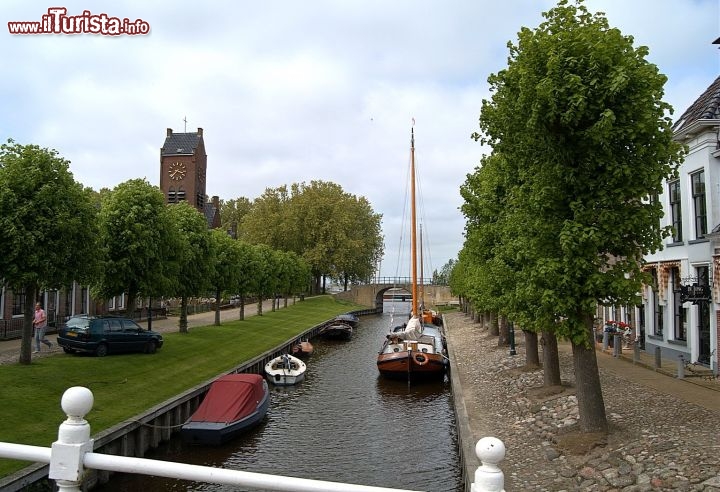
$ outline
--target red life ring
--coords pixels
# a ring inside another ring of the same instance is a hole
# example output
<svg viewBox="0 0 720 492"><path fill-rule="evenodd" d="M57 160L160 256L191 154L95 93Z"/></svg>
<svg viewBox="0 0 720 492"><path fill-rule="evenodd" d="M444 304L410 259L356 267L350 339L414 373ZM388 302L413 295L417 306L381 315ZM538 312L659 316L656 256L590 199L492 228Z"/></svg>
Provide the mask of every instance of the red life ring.
<svg viewBox="0 0 720 492"><path fill-rule="evenodd" d="M429 359L424 353L418 353L414 355L414 359L417 365L420 366L426 365Z"/></svg>

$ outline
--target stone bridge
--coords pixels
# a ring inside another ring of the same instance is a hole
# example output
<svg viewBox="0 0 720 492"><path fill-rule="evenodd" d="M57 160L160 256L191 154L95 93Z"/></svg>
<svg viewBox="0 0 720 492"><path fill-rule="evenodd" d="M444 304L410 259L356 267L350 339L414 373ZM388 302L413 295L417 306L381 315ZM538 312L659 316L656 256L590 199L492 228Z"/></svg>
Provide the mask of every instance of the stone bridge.
<svg viewBox="0 0 720 492"><path fill-rule="evenodd" d="M389 289L404 289L407 293L407 300L410 300L412 285L408 282L382 282L360 285L354 285L350 290L334 294L335 298L349 301L372 308L375 308L382 312L383 304L383 296ZM458 304L458 298L451 295L449 286L431 285L422 285L423 295L426 307L430 308L437 306L452 304Z"/></svg>

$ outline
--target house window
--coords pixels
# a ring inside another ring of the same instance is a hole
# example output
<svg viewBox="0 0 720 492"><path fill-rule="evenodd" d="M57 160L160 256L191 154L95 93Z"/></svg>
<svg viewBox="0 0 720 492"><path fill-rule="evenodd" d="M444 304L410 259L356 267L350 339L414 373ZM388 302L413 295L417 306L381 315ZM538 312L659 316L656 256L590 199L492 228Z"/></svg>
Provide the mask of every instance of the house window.
<svg viewBox="0 0 720 492"><path fill-rule="evenodd" d="M24 314L25 295L24 291L18 292L13 292L13 297L12 316L19 316Z"/></svg>
<svg viewBox="0 0 720 492"><path fill-rule="evenodd" d="M660 303L659 294L658 274L657 269L652 269L651 273L652 277L652 285L651 283L653 302L652 300L653 316L651 323L654 323L654 335L658 337L663 337L663 307Z"/></svg>
<svg viewBox="0 0 720 492"><path fill-rule="evenodd" d="M664 310L662 305L657 304L655 305L656 315L656 319L655 336L662 338L664 334L663 333L663 322Z"/></svg>
<svg viewBox="0 0 720 492"><path fill-rule="evenodd" d="M681 201L680 183L678 179L669 183L669 187L670 207L673 232L672 238L674 242L682 242L682 230Z"/></svg>
<svg viewBox="0 0 720 492"><path fill-rule="evenodd" d="M703 238L707 232L707 217L705 193L705 184L704 171L701 171L691 174L691 183L695 221L695 232L696 238Z"/></svg>
<svg viewBox="0 0 720 492"><path fill-rule="evenodd" d="M677 308L675 316L676 321L675 326L675 340L686 341L687 326L687 322L688 318L687 313L688 309L684 308L683 309L680 304Z"/></svg>

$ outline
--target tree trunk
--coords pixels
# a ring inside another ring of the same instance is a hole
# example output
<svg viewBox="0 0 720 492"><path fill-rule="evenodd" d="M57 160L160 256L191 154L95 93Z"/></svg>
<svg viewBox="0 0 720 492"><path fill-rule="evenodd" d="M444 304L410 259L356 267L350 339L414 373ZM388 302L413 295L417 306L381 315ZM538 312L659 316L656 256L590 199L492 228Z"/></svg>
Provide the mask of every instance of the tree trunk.
<svg viewBox="0 0 720 492"><path fill-rule="evenodd" d="M588 433L595 432L608 433L608 426L598 369L593 337L593 315L585 313L582 317L584 326L584 341L579 344L572 342L573 360L576 382L576 390L579 412L579 422L581 431Z"/></svg>
<svg viewBox="0 0 720 492"><path fill-rule="evenodd" d="M288 302L289 294L288 294L284 296L284 303L283 301L284 306L282 307L287 308L288 306Z"/></svg>
<svg viewBox="0 0 720 492"><path fill-rule="evenodd" d="M127 301L125 308L125 312L127 317L134 320L134 314L137 294L133 289L128 290Z"/></svg>
<svg viewBox="0 0 720 492"><path fill-rule="evenodd" d="M32 355L31 355L34 331L33 329L34 309L35 299L37 294L35 284L29 284L24 287L25 298L24 303L23 324L21 346L19 359L19 363L25 365L31 365Z"/></svg>
<svg viewBox="0 0 720 492"><path fill-rule="evenodd" d="M258 299L257 314L258 316L262 316L263 314L263 305L262 307L263 301L263 297L259 295Z"/></svg>
<svg viewBox="0 0 720 492"><path fill-rule="evenodd" d="M490 313L490 335L493 336L499 336L499 329L498 322L496 314L494 312Z"/></svg>
<svg viewBox="0 0 720 492"><path fill-rule="evenodd" d="M271 308L271 312L275 312L276 310L277 299L277 295L273 293L272 297Z"/></svg>
<svg viewBox="0 0 720 492"><path fill-rule="evenodd" d="M181 306L179 322L179 333L188 333L187 314L187 296L182 295L181 298Z"/></svg>
<svg viewBox="0 0 720 492"><path fill-rule="evenodd" d="M219 286L216 290L216 294L215 299L216 299L215 308L215 318L214 323L216 326L220 326L220 311L221 297L220 299L221 293Z"/></svg>
<svg viewBox="0 0 720 492"><path fill-rule="evenodd" d="M498 347L502 347L509 346L509 328L506 316L498 316Z"/></svg>
<svg viewBox="0 0 720 492"><path fill-rule="evenodd" d="M245 296L241 294L240 299L240 303L239 320L243 321L245 318Z"/></svg>
<svg viewBox="0 0 720 492"><path fill-rule="evenodd" d="M543 363L544 387L557 386L561 385L561 379L557 341L555 334L549 331L542 331L542 340L541 340L543 355Z"/></svg>
<svg viewBox="0 0 720 492"><path fill-rule="evenodd" d="M537 333L532 331L526 330L522 330L524 334L526 358L526 366L530 368L531 367L540 367L540 364L538 348L538 338Z"/></svg>

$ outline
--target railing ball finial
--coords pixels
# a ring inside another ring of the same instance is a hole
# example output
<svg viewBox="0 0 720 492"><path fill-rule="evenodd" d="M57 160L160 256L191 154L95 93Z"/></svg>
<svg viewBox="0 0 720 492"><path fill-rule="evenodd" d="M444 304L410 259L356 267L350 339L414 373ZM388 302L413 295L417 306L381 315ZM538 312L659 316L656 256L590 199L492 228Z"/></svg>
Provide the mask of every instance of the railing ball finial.
<svg viewBox="0 0 720 492"><path fill-rule="evenodd" d="M506 451L504 443L500 440L494 437L484 437L478 441L475 447L475 451L477 456L482 463L475 472L474 481L471 488L471 492L504 492L504 474L498 465L504 459Z"/></svg>
<svg viewBox="0 0 720 492"><path fill-rule="evenodd" d="M75 386L67 389L64 393L61 400L61 406L66 415L71 418L82 420L89 413L93 406L94 402L94 397L91 391L87 388L79 386Z"/></svg>

